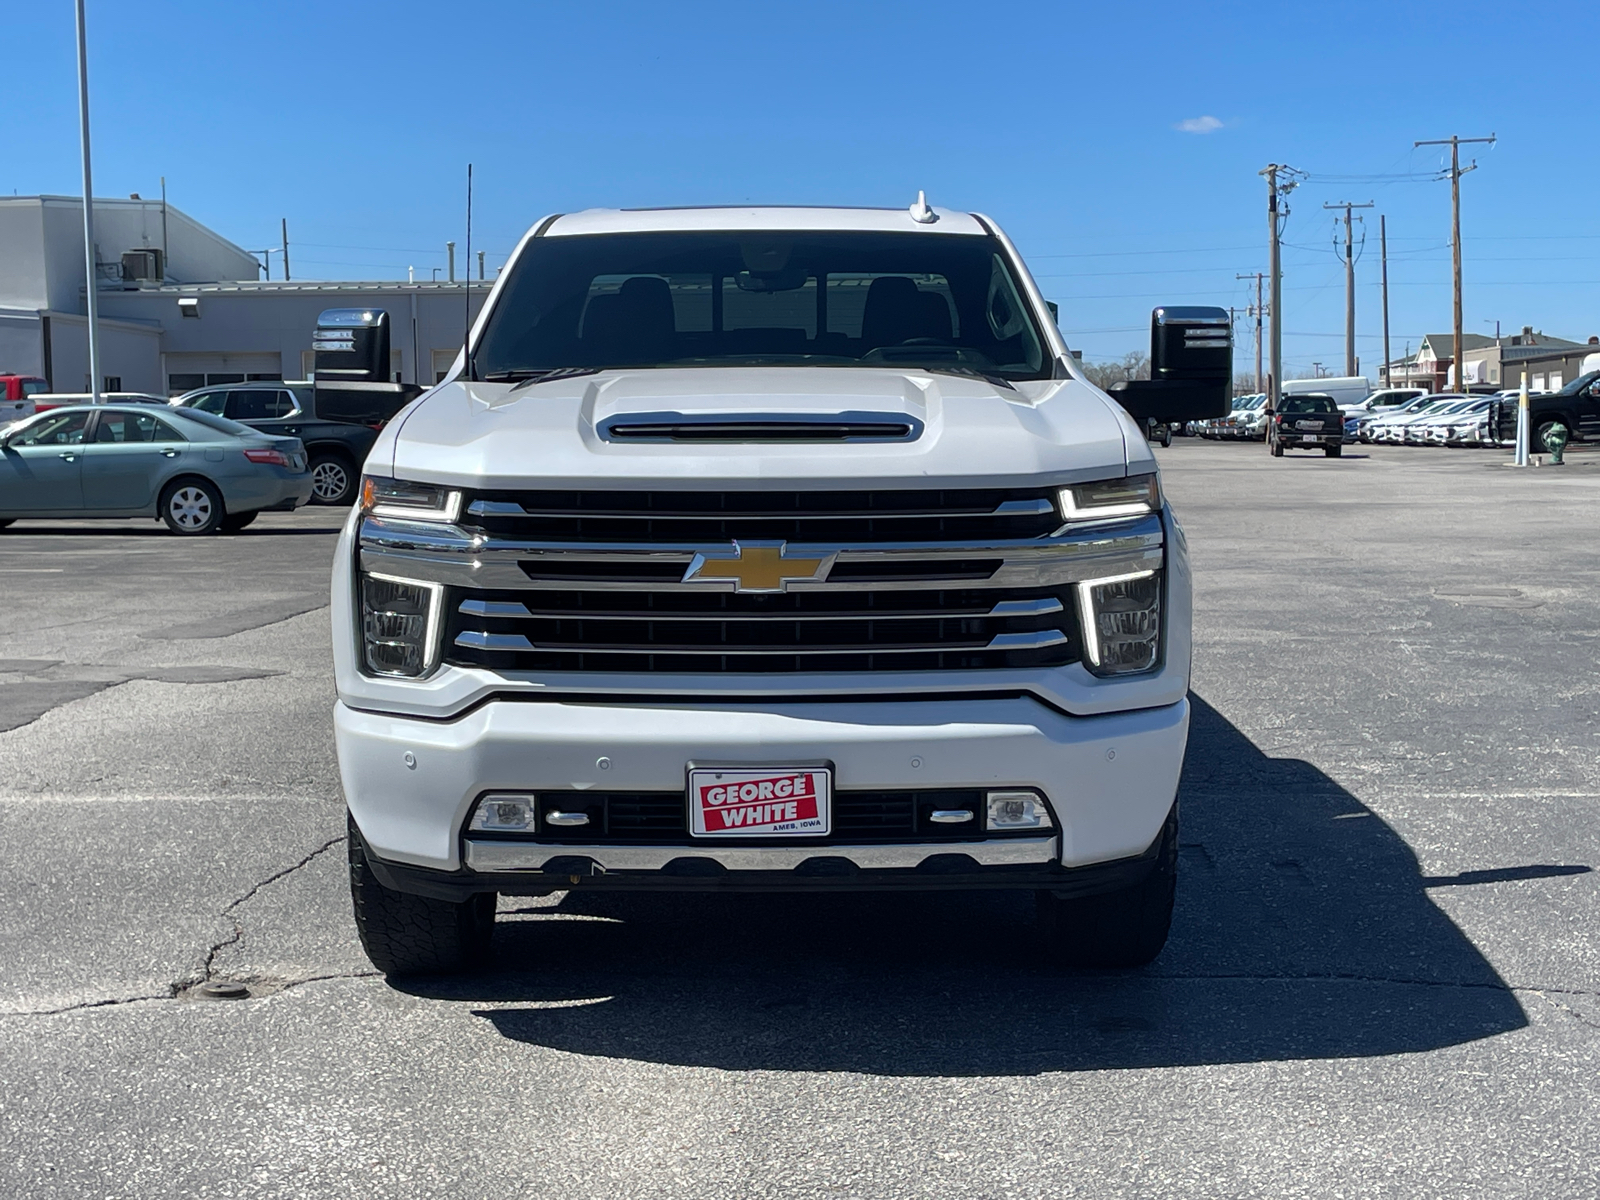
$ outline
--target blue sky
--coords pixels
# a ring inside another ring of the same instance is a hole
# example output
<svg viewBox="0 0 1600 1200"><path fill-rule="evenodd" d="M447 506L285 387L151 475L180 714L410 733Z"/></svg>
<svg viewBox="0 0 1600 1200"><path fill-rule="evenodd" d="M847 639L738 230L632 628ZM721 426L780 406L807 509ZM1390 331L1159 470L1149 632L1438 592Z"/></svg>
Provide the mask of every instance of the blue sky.
<svg viewBox="0 0 1600 1200"><path fill-rule="evenodd" d="M1467 331L1533 327L1579 340L1600 332L1600 231L1592 49L1600 32L1600 6L1554 1L1526 11L1502 4L1237 4L819 3L347 3L88 0L97 193L155 195L165 174L172 202L249 249L274 244L287 216L296 276L390 280L443 265L445 240L464 241L464 164L476 164L475 243L495 266L542 213L588 207L736 202L905 205L921 187L935 203L987 212L1006 226L1061 312L1069 342L1097 360L1145 346L1149 308L1158 303L1249 304L1253 286L1233 276L1266 268L1263 166L1273 160L1306 170L1285 235L1285 375L1309 374L1313 361L1343 369L1343 275L1325 202L1374 200L1358 274L1358 348L1369 375L1382 355L1376 213L1388 215L1393 349L1450 327L1448 183L1423 179L1443 161L1438 148L1412 149L1413 139L1498 134L1498 146L1471 148L1481 167L1463 180ZM21 193L79 193L72 4L9 2L6 24L13 68L0 122L0 185ZM1240 366L1253 365L1249 325L1240 319Z"/></svg>

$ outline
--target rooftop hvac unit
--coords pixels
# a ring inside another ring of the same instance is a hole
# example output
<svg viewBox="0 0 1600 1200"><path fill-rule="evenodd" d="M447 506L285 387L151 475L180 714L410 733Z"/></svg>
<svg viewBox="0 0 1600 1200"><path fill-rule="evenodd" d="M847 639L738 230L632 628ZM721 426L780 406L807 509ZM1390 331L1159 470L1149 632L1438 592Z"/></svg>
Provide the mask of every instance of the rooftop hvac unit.
<svg viewBox="0 0 1600 1200"><path fill-rule="evenodd" d="M121 257L121 276L124 282L151 281L159 283L164 280L164 254L160 248L143 248L124 252Z"/></svg>

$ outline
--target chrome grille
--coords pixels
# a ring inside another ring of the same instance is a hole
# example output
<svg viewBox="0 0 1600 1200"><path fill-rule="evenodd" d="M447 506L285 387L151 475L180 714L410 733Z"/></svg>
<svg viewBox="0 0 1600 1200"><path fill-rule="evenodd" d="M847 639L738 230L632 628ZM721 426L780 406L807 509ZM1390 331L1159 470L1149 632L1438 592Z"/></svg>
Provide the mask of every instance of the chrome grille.
<svg viewBox="0 0 1600 1200"><path fill-rule="evenodd" d="M1078 659L1078 639L1070 595L1063 591L930 588L926 590L798 591L780 594L678 591L548 590L517 592L466 590L455 592L446 633L446 658L455 664L502 670L604 672L774 673L984 669L1055 666Z"/></svg>

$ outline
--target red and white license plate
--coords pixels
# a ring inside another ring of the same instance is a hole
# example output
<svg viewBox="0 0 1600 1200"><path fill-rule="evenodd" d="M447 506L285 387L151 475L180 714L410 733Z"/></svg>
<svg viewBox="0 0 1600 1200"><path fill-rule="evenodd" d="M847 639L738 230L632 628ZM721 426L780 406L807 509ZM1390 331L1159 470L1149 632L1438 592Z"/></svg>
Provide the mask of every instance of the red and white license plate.
<svg viewBox="0 0 1600 1200"><path fill-rule="evenodd" d="M831 769L826 767L714 768L690 768L689 775L690 829L695 837L825 836L831 831Z"/></svg>

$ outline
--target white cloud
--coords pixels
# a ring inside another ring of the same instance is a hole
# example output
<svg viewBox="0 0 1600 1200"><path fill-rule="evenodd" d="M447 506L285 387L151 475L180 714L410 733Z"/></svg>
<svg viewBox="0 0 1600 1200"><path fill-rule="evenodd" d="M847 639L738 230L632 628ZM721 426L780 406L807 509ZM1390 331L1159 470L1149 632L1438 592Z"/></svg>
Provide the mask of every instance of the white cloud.
<svg viewBox="0 0 1600 1200"><path fill-rule="evenodd" d="M1210 115L1204 115L1199 117L1186 119L1178 123L1175 128L1180 131L1193 134L1209 134L1223 127L1224 123L1220 120Z"/></svg>

